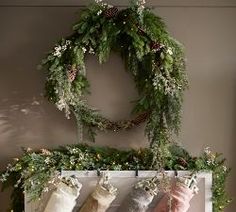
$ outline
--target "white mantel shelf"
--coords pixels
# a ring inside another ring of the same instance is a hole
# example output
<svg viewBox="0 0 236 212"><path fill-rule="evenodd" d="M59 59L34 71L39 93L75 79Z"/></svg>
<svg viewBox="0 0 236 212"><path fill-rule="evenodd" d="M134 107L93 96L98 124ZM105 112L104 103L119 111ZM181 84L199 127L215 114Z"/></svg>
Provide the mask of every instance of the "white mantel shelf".
<svg viewBox="0 0 236 212"><path fill-rule="evenodd" d="M155 171L138 171L138 177L136 171L108 171L111 178L110 180L113 185L118 188L119 194L116 200L112 204L108 212L114 212L121 203L125 197L131 190L133 185L138 181L145 178L149 178L157 176L158 173ZM83 186L82 187L79 198L79 205L81 205L89 194L93 191L94 187L95 187L99 177L97 171L62 171L62 176L70 176L74 175L78 177ZM204 192L202 192L204 195L204 208L205 208L204 212L212 212L212 173L208 172L201 172L197 174L197 179L203 181ZM43 212L37 209L41 206L43 209L43 206L47 200L49 195L44 197L40 204L37 202L29 202L25 197L25 212ZM183 176L192 172L186 171L178 171L178 176ZM171 177L174 177L176 173L175 171L166 171L166 174ZM154 207L154 203L151 207Z"/></svg>

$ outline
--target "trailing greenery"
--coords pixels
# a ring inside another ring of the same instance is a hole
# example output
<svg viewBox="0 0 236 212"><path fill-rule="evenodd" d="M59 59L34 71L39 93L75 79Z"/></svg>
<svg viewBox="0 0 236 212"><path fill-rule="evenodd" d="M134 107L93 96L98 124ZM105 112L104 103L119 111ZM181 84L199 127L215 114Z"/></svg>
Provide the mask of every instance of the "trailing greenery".
<svg viewBox="0 0 236 212"><path fill-rule="evenodd" d="M32 200L35 200L39 198L43 192L47 192L48 183L54 179L60 170L147 170L160 170L159 166L153 166L153 158L158 156L148 148L140 149L136 150L132 149L128 150L121 150L105 147L92 147L84 144L78 145L68 145L55 150L49 150L43 149L39 151L35 152L30 149L25 149L22 157L9 164L5 172L2 173L0 178L5 188L14 185L14 189L12 197L12 208L14 212L23 212L23 199L22 192L24 187L27 193ZM225 165L225 159L222 159L220 154L213 153L207 148L200 157L192 157L188 152L178 145L172 145L168 147L170 153L165 159L164 170L189 170L194 172L203 171L212 171L213 175L213 204L214 212L221 212L231 202L225 190L225 182L230 170Z"/></svg>
<svg viewBox="0 0 236 212"><path fill-rule="evenodd" d="M79 129L83 128L91 137L94 141L95 129L116 131L125 129L129 129L147 120L146 133L152 147L159 146L169 142L170 137L173 132L178 133L180 125L181 107L183 99L183 92L187 86L184 56L182 45L172 38L168 33L165 25L161 19L154 14L147 8L145 8L142 1L133 1L130 7L120 10L99 0L82 11L79 21L73 27L73 34L60 40L53 49L42 62L47 74L46 87L46 95L50 101L56 105L59 110L64 110L67 118L73 113L77 120ZM108 60L111 51L117 52L123 59L128 72L132 75L139 93L139 97L133 110L137 117L133 120L115 121L111 121L101 115L98 111L87 104L83 97L83 95L89 92L89 83L86 77L86 66L85 62L88 54L94 54L102 64ZM139 119L140 114L145 114L145 118Z"/></svg>

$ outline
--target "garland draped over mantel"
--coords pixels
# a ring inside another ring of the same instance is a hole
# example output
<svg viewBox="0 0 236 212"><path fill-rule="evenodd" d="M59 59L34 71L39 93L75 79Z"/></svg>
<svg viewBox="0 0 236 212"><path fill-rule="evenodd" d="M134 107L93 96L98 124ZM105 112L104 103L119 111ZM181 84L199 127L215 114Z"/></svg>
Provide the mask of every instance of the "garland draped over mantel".
<svg viewBox="0 0 236 212"><path fill-rule="evenodd" d="M15 158L13 162L9 164L5 172L2 173L0 179L3 183L3 189L14 184L14 190L12 194L12 208L14 212L22 212L24 207L24 203L23 188L31 200L37 200L41 195L43 193L48 191L50 184L54 182L58 173L62 170L148 170L157 170L157 167L153 166L152 162L154 155L153 151L149 148L134 150L121 150L105 147L93 147L82 144L77 145L68 145L54 150L42 149L36 152L29 148L24 150L24 153L21 158ZM213 212L223 212L225 208L231 201L225 190L225 182L230 170L225 164L225 159L221 157L221 154L213 153L208 147L204 150L203 154L198 157L194 157L181 147L177 145L173 145L169 147L169 156L165 159L163 168L166 170L187 170L195 172L202 171L212 171L213 175L213 185L212 189L213 195Z"/></svg>

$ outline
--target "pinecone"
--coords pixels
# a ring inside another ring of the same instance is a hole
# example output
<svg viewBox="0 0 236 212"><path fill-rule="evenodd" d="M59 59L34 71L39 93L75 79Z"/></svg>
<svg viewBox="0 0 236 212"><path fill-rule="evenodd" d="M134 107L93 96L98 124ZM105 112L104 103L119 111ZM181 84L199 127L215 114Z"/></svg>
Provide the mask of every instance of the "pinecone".
<svg viewBox="0 0 236 212"><path fill-rule="evenodd" d="M138 33L143 36L147 35L146 34L145 30L139 26L137 26L138 30Z"/></svg>
<svg viewBox="0 0 236 212"><path fill-rule="evenodd" d="M75 79L77 75L78 69L74 68L76 67L69 66L68 69L67 73L68 79L70 82L73 82Z"/></svg>
<svg viewBox="0 0 236 212"><path fill-rule="evenodd" d="M150 47L152 51L153 50L157 51L161 50L162 47L163 49L163 45L157 42L153 41L150 43Z"/></svg>
<svg viewBox="0 0 236 212"><path fill-rule="evenodd" d="M181 166L186 167L188 164L186 160L182 158L180 158L179 157L178 162Z"/></svg>
<svg viewBox="0 0 236 212"><path fill-rule="evenodd" d="M117 16L117 15L119 11L117 7L113 7L106 9L103 14L106 18L112 18L116 16Z"/></svg>

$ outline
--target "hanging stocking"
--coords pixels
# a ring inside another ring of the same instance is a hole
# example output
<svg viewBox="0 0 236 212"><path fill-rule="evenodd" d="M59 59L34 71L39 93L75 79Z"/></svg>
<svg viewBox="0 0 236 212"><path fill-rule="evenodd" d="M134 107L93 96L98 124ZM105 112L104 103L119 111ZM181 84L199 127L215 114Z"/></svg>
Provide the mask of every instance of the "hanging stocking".
<svg viewBox="0 0 236 212"><path fill-rule="evenodd" d="M148 206L152 201L158 190L158 186L159 182L157 178L154 178L150 179L146 179L138 182L133 188L133 189L129 195L125 200L120 207L119 206L118 212L145 212L148 208Z"/></svg>
<svg viewBox="0 0 236 212"><path fill-rule="evenodd" d="M58 183L57 188L52 194L48 202L44 211L45 212L72 212L76 204L76 199L78 198L82 184L74 177L66 177L68 178L63 178L61 182Z"/></svg>
<svg viewBox="0 0 236 212"><path fill-rule="evenodd" d="M101 178L96 187L94 192L89 196L79 211L80 212L105 212L109 207L113 200L116 198L117 194L117 188L116 188L112 185L109 183L108 176L106 173L103 173Z"/></svg>
<svg viewBox="0 0 236 212"><path fill-rule="evenodd" d="M190 206L190 201L194 195L194 194L198 192L196 177L192 176L191 178L187 177L182 178L178 178L177 180L172 187L170 193L166 193L154 210L154 212L170 212L168 211L175 212L187 212Z"/></svg>

